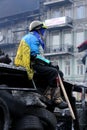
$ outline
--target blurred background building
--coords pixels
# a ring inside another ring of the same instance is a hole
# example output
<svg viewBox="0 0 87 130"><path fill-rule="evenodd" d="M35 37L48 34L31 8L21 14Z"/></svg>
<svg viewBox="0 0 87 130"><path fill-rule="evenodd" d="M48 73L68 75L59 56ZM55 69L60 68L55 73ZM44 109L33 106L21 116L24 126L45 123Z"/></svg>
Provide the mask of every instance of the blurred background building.
<svg viewBox="0 0 87 130"><path fill-rule="evenodd" d="M78 51L77 46L87 39L87 0L25 0L1 0L0 3L0 48L2 48L5 52L9 54L13 60L16 53L19 42L21 38L24 34L28 33L28 29L29 23L33 20L42 20L47 26L48 24L48 29L46 37L46 43L45 56L47 57L56 65L58 64L60 68L63 72L64 74L64 78L67 80L75 82L79 82L79 83L84 81L85 70L85 66L82 63L82 58L85 52L78 53Z"/></svg>

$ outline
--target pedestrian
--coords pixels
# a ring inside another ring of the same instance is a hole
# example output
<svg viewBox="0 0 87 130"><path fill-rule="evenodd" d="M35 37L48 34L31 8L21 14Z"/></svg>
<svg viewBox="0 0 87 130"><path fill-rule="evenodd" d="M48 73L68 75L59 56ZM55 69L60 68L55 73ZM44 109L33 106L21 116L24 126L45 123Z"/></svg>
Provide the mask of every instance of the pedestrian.
<svg viewBox="0 0 87 130"><path fill-rule="evenodd" d="M44 50L45 45L44 40L44 35L47 29L47 28L44 24L44 23L38 20L35 20L31 22L29 26L29 33L24 36L23 37L21 40L17 53L15 60L15 64L17 65L21 65L25 67L28 72L28 75L31 80L33 77L33 70L35 71L39 74L45 78L48 83L50 87L47 91L45 95L49 100L52 100L55 105L61 109L67 108L68 105L67 104L62 98L61 96L60 89L57 85L56 79L58 76L58 70L54 67L51 65L51 61L42 56L41 51L40 53L40 48L42 48ZM19 62L18 60L19 58ZM24 62L23 60L24 58Z"/></svg>

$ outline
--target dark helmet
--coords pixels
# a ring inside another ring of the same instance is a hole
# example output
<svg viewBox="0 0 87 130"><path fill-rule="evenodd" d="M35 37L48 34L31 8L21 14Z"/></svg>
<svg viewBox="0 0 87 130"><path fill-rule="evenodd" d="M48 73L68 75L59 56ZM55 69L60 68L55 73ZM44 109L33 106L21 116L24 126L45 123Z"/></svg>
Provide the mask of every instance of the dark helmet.
<svg viewBox="0 0 87 130"><path fill-rule="evenodd" d="M36 20L31 22L29 27L29 31L38 30L41 28L47 29L47 28L44 24L43 22Z"/></svg>

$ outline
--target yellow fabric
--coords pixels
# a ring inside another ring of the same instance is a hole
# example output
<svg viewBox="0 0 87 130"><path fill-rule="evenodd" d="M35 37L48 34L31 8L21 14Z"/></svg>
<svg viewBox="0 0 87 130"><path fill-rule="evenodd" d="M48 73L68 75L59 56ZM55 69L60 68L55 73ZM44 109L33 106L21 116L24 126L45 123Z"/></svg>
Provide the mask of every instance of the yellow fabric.
<svg viewBox="0 0 87 130"><path fill-rule="evenodd" d="M42 28L48 29L48 28L45 24L44 22Z"/></svg>
<svg viewBox="0 0 87 130"><path fill-rule="evenodd" d="M34 72L32 68L30 68L30 47L25 43L26 42L22 40L19 45L16 56L14 60L14 64L17 66L21 66L25 68L27 72L29 80L30 79L32 79L34 74Z"/></svg>

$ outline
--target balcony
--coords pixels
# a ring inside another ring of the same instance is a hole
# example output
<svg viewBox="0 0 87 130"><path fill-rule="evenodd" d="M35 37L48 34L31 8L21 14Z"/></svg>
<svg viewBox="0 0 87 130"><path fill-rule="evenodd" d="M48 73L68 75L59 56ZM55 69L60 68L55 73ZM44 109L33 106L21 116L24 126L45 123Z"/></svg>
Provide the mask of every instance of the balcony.
<svg viewBox="0 0 87 130"><path fill-rule="evenodd" d="M63 45L62 43L62 46L54 46L46 47L45 54L43 55L48 56L55 56L58 55L56 56L60 55L58 56L63 55L73 55L74 50L73 45Z"/></svg>
<svg viewBox="0 0 87 130"><path fill-rule="evenodd" d="M72 24L72 19L70 17L66 16L63 17L55 18L45 20L45 23L49 30L50 29L58 29L56 30L60 29L61 31L61 29L72 28L73 27Z"/></svg>
<svg viewBox="0 0 87 130"><path fill-rule="evenodd" d="M43 5L51 7L54 6L62 6L68 4L72 4L73 2L73 0L45 0L47 1L43 3L45 4Z"/></svg>

